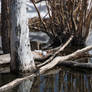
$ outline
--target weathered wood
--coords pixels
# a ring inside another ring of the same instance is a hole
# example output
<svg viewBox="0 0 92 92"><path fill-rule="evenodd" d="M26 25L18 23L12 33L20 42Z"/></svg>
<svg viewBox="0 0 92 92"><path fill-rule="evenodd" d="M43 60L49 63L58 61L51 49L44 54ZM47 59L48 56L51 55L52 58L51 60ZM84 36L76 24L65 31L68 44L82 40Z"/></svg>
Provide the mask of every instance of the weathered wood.
<svg viewBox="0 0 92 92"><path fill-rule="evenodd" d="M55 54L53 52L49 53L48 53L45 51L40 52L38 51L32 51L34 58L34 60L42 62L40 61L42 61L49 57L50 55ZM10 54L3 54L5 55L0 55L0 65L3 65L10 64L10 59L11 61ZM88 55L83 57L82 58L92 57L92 55ZM44 55L44 53L45 53L45 54ZM41 62L41 64L42 64L42 63ZM38 64L38 66L39 66L39 65Z"/></svg>
<svg viewBox="0 0 92 92"><path fill-rule="evenodd" d="M81 56L81 54L88 51L92 49L92 45L87 47L86 47L80 50L78 50L71 54L64 56L58 56L51 61L51 62L44 66L40 68L40 72L44 72L50 69L51 69L58 64L62 63L62 62L66 61L69 62L66 60L71 60L75 58L75 59L80 56Z"/></svg>
<svg viewBox="0 0 92 92"><path fill-rule="evenodd" d="M43 60L47 58L54 53L52 51L54 50L49 51L49 54L48 51L34 50L36 51L32 51L33 56L34 60L39 60L39 61ZM0 55L0 65L9 64L11 59L10 54L11 53L8 54Z"/></svg>
<svg viewBox="0 0 92 92"><path fill-rule="evenodd" d="M69 44L72 40L73 39L73 35L71 35L69 39L68 38L68 42L67 40L66 43L58 50L47 60L43 63L40 64L36 67L40 67L50 62L57 54L65 49L65 46L66 48L68 44L69 46Z"/></svg>
<svg viewBox="0 0 92 92"><path fill-rule="evenodd" d="M91 50L92 49L92 45L87 47L86 47L80 50L78 50L75 52L66 56L58 56L55 58L48 64L40 68L37 74L33 74L26 77L22 78L15 79L15 80L1 87L0 88L0 92L2 92L6 90L10 89L17 85L24 80L34 77L38 76L36 75L38 74L42 74L46 71L50 69L51 69L58 64L65 65L65 66L69 66L77 68L90 69L92 69L92 63L80 63L72 61L68 61L68 60L73 59L85 52Z"/></svg>
<svg viewBox="0 0 92 92"><path fill-rule="evenodd" d="M92 71L92 63L80 63L73 61L65 61L63 62L59 65L64 66L71 68L80 70L84 70L83 69Z"/></svg>
<svg viewBox="0 0 92 92"><path fill-rule="evenodd" d="M23 78L18 78L11 82L1 87L0 88L0 92L6 91L15 87L20 83L25 80L31 79L30 80L32 79L33 81L33 78L37 76L36 74L32 74L32 75L27 76ZM57 69L53 71L52 69L50 72L49 72L43 75L47 75L54 74L60 71L62 69Z"/></svg>
<svg viewBox="0 0 92 92"><path fill-rule="evenodd" d="M28 72L32 71L31 72L36 69L35 66L35 65L32 52L31 51L30 46L29 33L28 22L27 11L26 7L27 9L27 0L11 0L11 10L10 8L11 14L11 25L12 23L11 28L11 62L10 64L12 73L13 72L26 72L30 71Z"/></svg>
<svg viewBox="0 0 92 92"><path fill-rule="evenodd" d="M1 87L0 88L0 92L2 92L10 89L16 86L23 81L27 79L30 79L37 76L37 74L34 74L27 76L23 78L18 78L7 84ZM74 68L88 69L91 69L92 71L92 64L88 63L81 63L70 61L66 62L68 61L65 61L61 63L61 65L68 66ZM40 72L38 73L45 73L42 71ZM90 67L89 68L89 66L90 66Z"/></svg>
<svg viewBox="0 0 92 92"><path fill-rule="evenodd" d="M31 80L28 79L19 84L18 89L17 87L17 92L30 92L33 84L34 82L34 78L31 78Z"/></svg>
<svg viewBox="0 0 92 92"><path fill-rule="evenodd" d="M0 55L0 65L9 64L10 62L10 54L6 54L4 55Z"/></svg>
<svg viewBox="0 0 92 92"><path fill-rule="evenodd" d="M23 80L30 79L36 76L37 75L33 74L32 75L24 77L25 78L18 78L11 82L6 85L5 85L1 87L0 88L0 92L1 92L11 89L23 81Z"/></svg>

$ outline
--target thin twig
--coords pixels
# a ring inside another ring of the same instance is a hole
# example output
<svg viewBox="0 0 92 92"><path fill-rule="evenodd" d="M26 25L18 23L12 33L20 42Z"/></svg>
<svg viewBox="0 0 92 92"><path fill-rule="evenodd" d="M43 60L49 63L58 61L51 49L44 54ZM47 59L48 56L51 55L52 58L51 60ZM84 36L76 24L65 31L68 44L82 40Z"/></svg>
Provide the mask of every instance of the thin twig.
<svg viewBox="0 0 92 92"><path fill-rule="evenodd" d="M47 30L47 27L45 23L41 17L40 13L37 7L36 6L35 2L33 1L35 0L31 0L38 14L39 18L43 25L46 30Z"/></svg>
<svg viewBox="0 0 92 92"><path fill-rule="evenodd" d="M71 54L64 56L58 56L55 58L48 64L40 68L39 73L40 74L42 74L48 70L51 69L58 64L61 64L62 65L74 67L84 69L88 69L92 70L92 63L80 63L72 61L67 61L73 58L76 58L76 56L81 55L83 53L88 51L92 49L92 45L87 47L86 47L80 50L78 50ZM9 83L1 87L0 88L0 92L2 92L10 89L14 87L20 83L24 80L32 78L38 76L34 74L28 76L27 77L21 78L16 79Z"/></svg>
<svg viewBox="0 0 92 92"><path fill-rule="evenodd" d="M92 45L90 46L88 46L80 50L75 51L75 52L65 56L58 56L54 58L51 62L40 68L40 72L42 73L47 71L47 70L51 69L57 65L58 64L60 64L66 61L68 62L68 60L76 59L78 57L85 52L86 52L92 49ZM92 63L89 68L91 68L92 70ZM85 64L85 68L86 67L88 67L88 63L87 66Z"/></svg>
<svg viewBox="0 0 92 92"><path fill-rule="evenodd" d="M52 56L47 60L43 63L36 66L39 67L43 66L49 62L60 52L64 50L66 46L70 43L73 38L73 35L71 35L71 36L65 44L58 50L52 55L54 56Z"/></svg>

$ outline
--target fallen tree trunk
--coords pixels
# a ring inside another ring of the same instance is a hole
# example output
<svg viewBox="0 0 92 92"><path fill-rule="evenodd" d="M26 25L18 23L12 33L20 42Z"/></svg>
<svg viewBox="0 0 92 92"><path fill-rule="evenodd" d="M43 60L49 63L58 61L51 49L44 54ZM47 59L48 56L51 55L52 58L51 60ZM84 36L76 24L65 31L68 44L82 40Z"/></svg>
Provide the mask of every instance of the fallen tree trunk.
<svg viewBox="0 0 92 92"><path fill-rule="evenodd" d="M37 51L32 51L33 56L34 54L33 58L36 60L43 60L50 56L51 54L52 56L53 51L50 51L48 54L47 51L43 51L39 50ZM0 65L2 65L9 64L11 59L10 54L11 53L8 54L0 55ZM44 55L44 53L45 53L45 54Z"/></svg>
<svg viewBox="0 0 92 92"><path fill-rule="evenodd" d="M0 88L0 92L2 92L6 90L8 90L14 87L20 83L24 80L29 79L33 77L35 77L39 74L42 74L48 70L51 69L58 64L67 65L73 67L77 67L75 68L79 67L78 68L80 67L84 69L84 68L87 69L91 69L92 71L92 63L80 63L72 61L68 61L68 60L76 58L82 54L83 53L88 51L92 49L92 46L87 46L89 47L86 47L80 50L78 50L73 53L66 56L58 56L55 58L48 64L40 68L38 72L37 70L37 73L27 76L27 77L15 79L15 80L1 87Z"/></svg>
<svg viewBox="0 0 92 92"><path fill-rule="evenodd" d="M92 71L92 63L80 63L72 61L65 61L60 64L62 66L69 67L75 69L77 69L82 70L80 69L84 70L83 69Z"/></svg>
<svg viewBox="0 0 92 92"><path fill-rule="evenodd" d="M1 92L11 89L16 86L24 80L34 78L32 77L36 77L36 75L34 74L31 75L23 78L18 78L11 82L1 87L0 88L0 92Z"/></svg>
<svg viewBox="0 0 92 92"><path fill-rule="evenodd" d="M10 54L6 54L4 55L0 55L0 65L9 64L10 62Z"/></svg>
<svg viewBox="0 0 92 92"><path fill-rule="evenodd" d="M43 63L40 64L36 67L40 67L48 63L52 60L53 60L54 57L60 52L64 50L67 46L68 44L69 46L69 44L72 40L73 39L73 35L70 36L70 37L62 47L53 54L55 55L52 56L47 60Z"/></svg>
<svg viewBox="0 0 92 92"><path fill-rule="evenodd" d="M44 66L40 68L40 72L44 72L50 69L51 69L58 64L62 63L62 62L66 61L69 62L66 60L70 60L78 58L80 55L81 57L81 54L88 51L92 49L92 46L87 46L89 47L86 47L80 50L78 50L71 54L64 56L58 56L51 61L51 62ZM87 64L87 66L88 66L88 65Z"/></svg>

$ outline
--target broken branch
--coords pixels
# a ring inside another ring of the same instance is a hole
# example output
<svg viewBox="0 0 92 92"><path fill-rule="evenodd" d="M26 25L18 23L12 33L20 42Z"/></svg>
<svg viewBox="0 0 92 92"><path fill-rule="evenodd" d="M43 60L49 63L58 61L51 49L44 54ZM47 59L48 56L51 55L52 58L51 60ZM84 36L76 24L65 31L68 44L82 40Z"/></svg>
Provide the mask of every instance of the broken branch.
<svg viewBox="0 0 92 92"><path fill-rule="evenodd" d="M57 54L65 49L66 46L67 48L67 46L71 41L73 39L73 35L71 35L67 42L58 50L52 55L54 56L52 56L47 60L43 63L36 66L39 67L43 66L52 60Z"/></svg>

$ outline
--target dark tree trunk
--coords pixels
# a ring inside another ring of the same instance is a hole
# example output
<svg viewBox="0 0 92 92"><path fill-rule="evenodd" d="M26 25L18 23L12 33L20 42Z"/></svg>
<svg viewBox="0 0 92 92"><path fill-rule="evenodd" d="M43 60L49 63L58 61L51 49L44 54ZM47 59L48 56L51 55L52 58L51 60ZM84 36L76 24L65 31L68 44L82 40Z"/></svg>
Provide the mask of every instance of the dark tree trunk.
<svg viewBox="0 0 92 92"><path fill-rule="evenodd" d="M4 54L11 52L10 51L10 27L9 14L9 1L11 0L1 0L1 22L2 24L1 29L2 43L2 47Z"/></svg>

